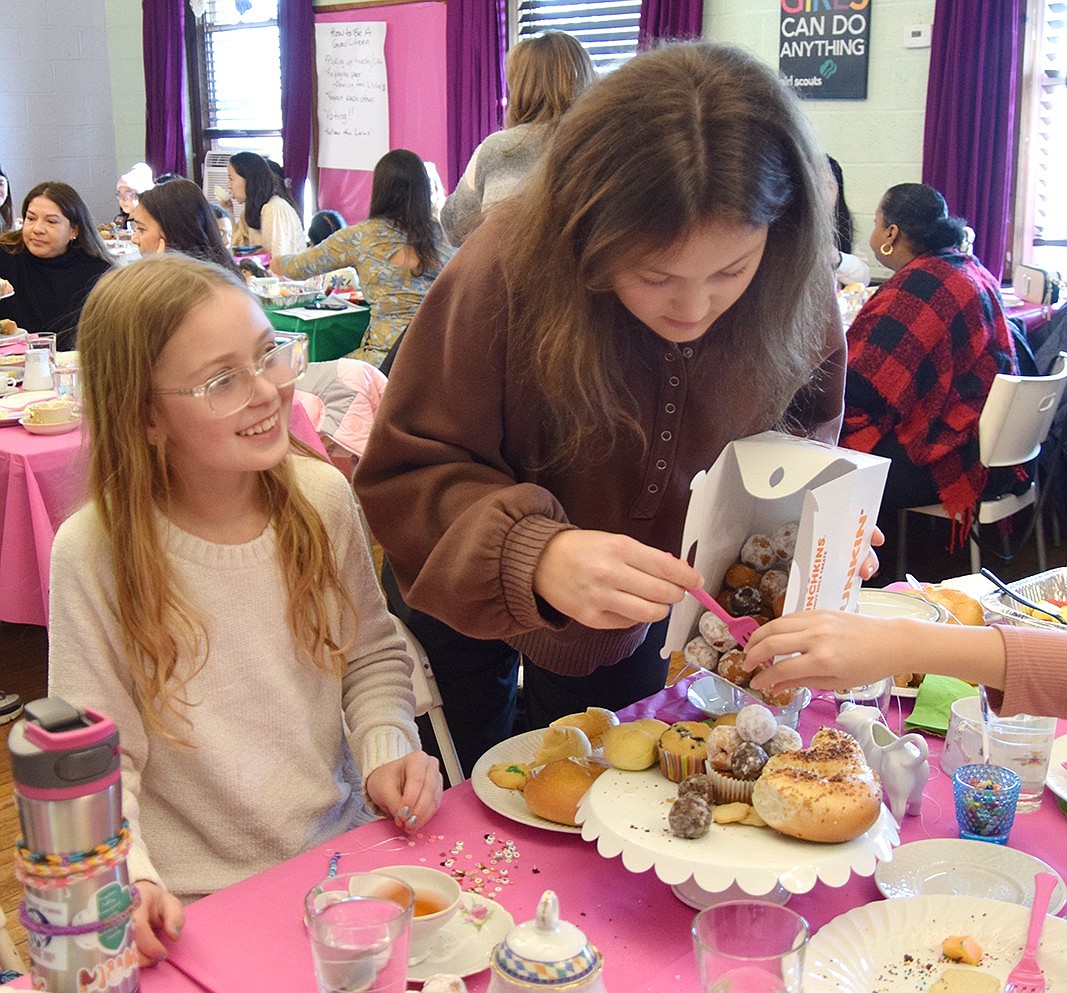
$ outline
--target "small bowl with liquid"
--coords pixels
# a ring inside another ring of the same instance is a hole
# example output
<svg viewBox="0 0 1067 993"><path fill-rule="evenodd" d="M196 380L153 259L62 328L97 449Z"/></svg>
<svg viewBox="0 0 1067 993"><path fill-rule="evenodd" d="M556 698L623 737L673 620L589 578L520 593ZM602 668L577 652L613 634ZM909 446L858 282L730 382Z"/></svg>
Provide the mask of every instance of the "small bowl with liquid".
<svg viewBox="0 0 1067 993"><path fill-rule="evenodd" d="M400 880L414 891L415 897L410 934L409 965L417 964L428 956L435 937L443 926L448 923L457 911L461 890L456 880L449 874L428 866L404 865L394 865L375 869L374 873Z"/></svg>

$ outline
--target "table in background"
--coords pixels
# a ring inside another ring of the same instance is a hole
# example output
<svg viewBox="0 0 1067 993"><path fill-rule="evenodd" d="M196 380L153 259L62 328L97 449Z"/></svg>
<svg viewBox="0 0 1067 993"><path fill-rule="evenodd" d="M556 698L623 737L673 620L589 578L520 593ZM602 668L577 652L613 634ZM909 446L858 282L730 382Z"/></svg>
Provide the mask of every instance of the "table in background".
<svg viewBox="0 0 1067 993"><path fill-rule="evenodd" d="M84 501L88 453L84 441L87 436L80 426L64 434L49 436L32 435L16 424L0 428L0 621L45 626L47 622L50 553L54 536L60 524ZM325 450L303 406L294 402L290 426L292 433L324 456Z"/></svg>
<svg viewBox="0 0 1067 993"><path fill-rule="evenodd" d="M1011 318L1021 320L1024 325L1028 338L1045 324L1066 304L1067 300L1059 302L1055 305L1044 305L1027 301L1017 297L1011 290L1003 289L1002 296L1006 315Z"/></svg>
<svg viewBox="0 0 1067 993"><path fill-rule="evenodd" d="M299 308L270 311L267 316L275 330L306 333L309 340L309 359L314 362L327 361L344 357L359 347L370 320L370 307L349 305L345 311L315 310Z"/></svg>
<svg viewBox="0 0 1067 993"><path fill-rule="evenodd" d="M275 989L293 993L313 993L315 987L310 952L301 916L304 893L327 873L331 854L341 853L339 871L367 870L393 863L425 864L463 873L462 886L495 898L519 922L533 918L541 892L550 888L558 894L562 917L580 926L603 954L605 986L614 993L661 993L670 988L698 988L689 929L693 914L652 871L631 874L618 858L604 859L578 835L548 831L509 820L480 803L468 781L445 792L441 809L423 830L404 840L390 821L376 821L188 906L182 939L171 950L171 962L216 993L232 993L252 989ZM1037 856L1067 877L1067 823L1050 793L1039 811L1016 818L1010 846ZM906 817L901 829L902 843L933 837L957 837L950 779L937 766L943 742L931 738L931 778L926 787L921 817ZM804 916L815 930L843 912L881 898L873 878L854 875L839 889L820 882L808 893L793 895L788 905ZM620 713L624 720L653 715L670 722L703 717L685 698L688 679ZM821 724L832 724L837 710L831 700L816 699L802 715L801 730L806 742ZM466 980L470 993L484 993L490 977L485 969ZM904 715L895 704L890 723L898 729ZM515 853L511 863L499 855L510 847ZM903 701L900 710L910 712L911 701ZM156 992L146 979L146 993Z"/></svg>

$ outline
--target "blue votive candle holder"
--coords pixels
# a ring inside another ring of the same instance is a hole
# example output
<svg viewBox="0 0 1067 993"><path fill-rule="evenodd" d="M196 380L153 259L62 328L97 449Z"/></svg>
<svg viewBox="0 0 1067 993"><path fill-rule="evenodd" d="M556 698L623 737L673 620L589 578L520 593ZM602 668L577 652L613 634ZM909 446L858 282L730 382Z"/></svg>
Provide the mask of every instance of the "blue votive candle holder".
<svg viewBox="0 0 1067 993"><path fill-rule="evenodd" d="M1021 784L1019 775L1005 767L988 764L973 764L958 767L953 776L953 784L956 814L961 838L1006 844L1015 816Z"/></svg>

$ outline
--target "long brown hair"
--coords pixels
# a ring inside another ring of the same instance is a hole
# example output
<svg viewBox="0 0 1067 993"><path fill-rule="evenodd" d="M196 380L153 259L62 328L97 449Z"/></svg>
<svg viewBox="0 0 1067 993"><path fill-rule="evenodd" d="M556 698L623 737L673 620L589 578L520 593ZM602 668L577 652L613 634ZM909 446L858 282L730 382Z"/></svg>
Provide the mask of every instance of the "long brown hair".
<svg viewBox="0 0 1067 993"><path fill-rule="evenodd" d="M751 401L774 424L819 364L832 290L828 266L832 233L825 195L829 177L825 156L817 150L799 105L771 69L741 50L714 44L679 44L641 54L589 88L563 118L534 177L521 195L500 205L504 243L498 251L509 283L516 291L516 343L548 417L554 465L566 465L597 442L610 447L622 431L643 437L623 375L625 351L633 345L631 323L611 289L613 277L712 220L770 227L761 266L744 294L707 332L720 353L724 377L759 376Z"/></svg>
<svg viewBox="0 0 1067 993"><path fill-rule="evenodd" d="M508 94L508 102L505 123L506 128L528 123L555 124L578 96L596 77L591 59L579 41L565 32L549 31L520 41L509 51L505 66Z"/></svg>
<svg viewBox="0 0 1067 993"><path fill-rule="evenodd" d="M247 292L242 279L213 264L173 252L148 258L107 274L90 293L79 324L79 350L86 388L86 407L90 436L89 496L97 508L109 543L126 654L143 719L147 725L175 741L184 740L174 731L174 719L191 724L178 705L188 705L184 686L207 660L209 649L203 623L176 585L158 533L156 513L166 510L172 486L164 448L153 448L148 441L153 366L165 344L193 310L227 288ZM330 602L355 615L354 606L343 586L322 518L296 485L289 458L260 475L276 534L277 550L288 592L287 615L303 660L339 677L344 670L346 645L338 645L328 626ZM297 451L310 452L294 440Z"/></svg>
<svg viewBox="0 0 1067 993"><path fill-rule="evenodd" d="M54 202L71 225L77 227L78 233L70 244L78 246L87 254L113 265L113 259L94 225L89 209L78 193L68 184L56 181L48 181L35 185L26 195L22 204L22 217L26 215L30 203L37 197L43 197ZM0 243L13 253L25 250L22 230L13 230L0 237Z"/></svg>

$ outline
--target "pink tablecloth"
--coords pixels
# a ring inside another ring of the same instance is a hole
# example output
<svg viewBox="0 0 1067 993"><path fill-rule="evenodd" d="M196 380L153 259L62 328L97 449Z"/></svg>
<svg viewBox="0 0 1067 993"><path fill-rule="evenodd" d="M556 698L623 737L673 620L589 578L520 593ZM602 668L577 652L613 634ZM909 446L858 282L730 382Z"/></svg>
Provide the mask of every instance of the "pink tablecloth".
<svg viewBox="0 0 1067 993"><path fill-rule="evenodd" d="M694 911L681 903L653 872L629 873L619 858L604 859L580 836L546 831L506 819L481 804L468 782L446 792L443 807L422 833L405 841L388 821L369 824L261 874L189 906L184 934L171 953L173 961L215 993L272 988L290 993L314 993L310 952L300 916L303 894L326 873L332 852L341 852L340 871L357 871L395 863L425 864L462 872L461 885L494 898L519 921L531 919L543 889L557 891L563 916L579 925L604 954L606 987L614 993L661 993L668 988L697 989L689 929ZM1067 876L1067 823L1049 793L1040 811L1018 817L1011 838L1012 846L1034 854ZM789 904L816 928L849 909L881 898L871 877L854 877L838 890L819 882L810 893L793 896ZM949 778L935 768L941 744L934 738L931 749L934 771L925 793L922 816L905 818L901 840L956 836ZM699 716L685 700L684 683L637 704L626 716L652 716L673 720ZM804 713L801 729L806 741L822 723L833 723L833 704L816 700ZM472 993L487 989L489 974L485 969L466 980Z"/></svg>
<svg viewBox="0 0 1067 993"><path fill-rule="evenodd" d="M84 435L80 428L58 436L34 436L17 425L0 428L0 621L43 625L47 623L49 561L53 538L60 524L83 501L87 453L83 443ZM291 424L292 433L324 456L325 450L304 409L299 403L294 403Z"/></svg>

